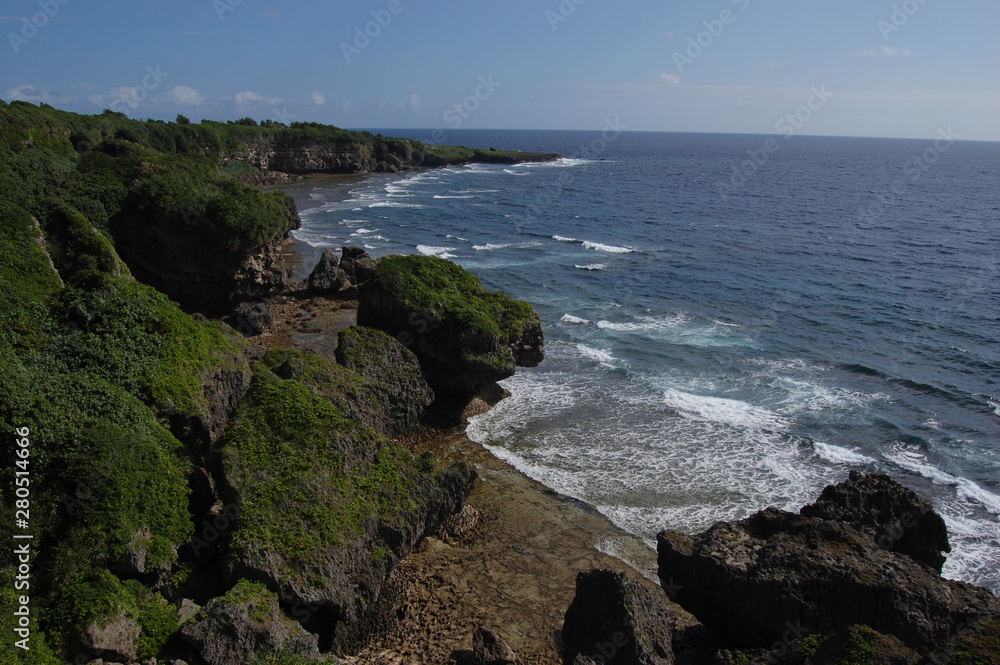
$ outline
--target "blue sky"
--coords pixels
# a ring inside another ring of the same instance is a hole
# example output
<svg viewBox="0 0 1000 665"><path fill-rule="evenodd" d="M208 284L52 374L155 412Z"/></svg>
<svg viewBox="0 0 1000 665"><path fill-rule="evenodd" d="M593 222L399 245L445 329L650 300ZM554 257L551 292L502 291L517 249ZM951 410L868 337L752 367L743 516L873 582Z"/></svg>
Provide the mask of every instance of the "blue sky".
<svg viewBox="0 0 1000 665"><path fill-rule="evenodd" d="M995 0L657 0L359 0L269 0L4 0L0 13L0 98L42 102L88 114L110 107L138 118L234 119L242 116L330 123L351 128L428 128L601 129L609 117L634 130L728 132L772 134L783 120L799 134L930 138L946 127L964 139L1000 141L1000 3Z"/></svg>

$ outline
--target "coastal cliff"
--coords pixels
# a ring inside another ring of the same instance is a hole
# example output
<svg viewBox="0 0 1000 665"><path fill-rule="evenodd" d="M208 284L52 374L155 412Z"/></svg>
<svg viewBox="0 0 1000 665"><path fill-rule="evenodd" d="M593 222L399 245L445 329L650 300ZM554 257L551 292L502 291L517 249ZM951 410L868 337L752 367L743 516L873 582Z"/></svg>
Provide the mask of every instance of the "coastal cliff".
<svg viewBox="0 0 1000 665"><path fill-rule="evenodd" d="M0 406L0 429L30 439L31 521L30 653L3 640L0 662L244 664L459 662L676 663L819 665L874 663L989 665L1000 651L1000 604L988 591L940 578L948 530L928 503L884 476L852 476L796 515L773 509L693 535L664 531L658 537L659 588L623 563L596 551L597 544L628 541L594 511L546 493L465 440L423 434L428 423L469 413L470 404L503 397L496 382L544 358L544 333L532 305L483 288L476 277L447 261L430 257L388 257L374 261L357 248L326 254L308 284L290 284L280 247L299 219L289 197L246 185L269 174L353 172L517 158L519 154L433 146L319 126L143 123L111 113L89 118L19 103L0 107ZM316 352L266 331L287 320L290 302L357 310L357 326L346 325ZM0 630L15 635L17 557L9 540L0 546ZM4 446L1 512L12 524L17 507L15 446Z"/></svg>

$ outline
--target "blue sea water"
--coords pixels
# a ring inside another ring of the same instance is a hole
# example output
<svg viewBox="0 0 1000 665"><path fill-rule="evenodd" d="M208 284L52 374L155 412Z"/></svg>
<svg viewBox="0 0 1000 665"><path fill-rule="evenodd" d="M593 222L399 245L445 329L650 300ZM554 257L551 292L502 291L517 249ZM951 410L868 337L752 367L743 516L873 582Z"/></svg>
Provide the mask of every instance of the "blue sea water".
<svg viewBox="0 0 1000 665"><path fill-rule="evenodd" d="M948 523L953 548L945 575L1000 589L1000 143L798 137L769 144L761 136L577 132L455 131L448 139L464 145L558 152L566 158L548 164L474 165L290 187L301 209L303 227L294 236L315 247L361 244L375 256L416 252L450 258L481 277L485 285L533 302L544 321L548 359L504 382L513 396L470 424L467 434L534 479L596 507L621 527L653 543L658 529L702 530L717 520L739 518L770 505L794 511L855 469L886 472L933 501ZM429 131L382 130L429 141Z"/></svg>

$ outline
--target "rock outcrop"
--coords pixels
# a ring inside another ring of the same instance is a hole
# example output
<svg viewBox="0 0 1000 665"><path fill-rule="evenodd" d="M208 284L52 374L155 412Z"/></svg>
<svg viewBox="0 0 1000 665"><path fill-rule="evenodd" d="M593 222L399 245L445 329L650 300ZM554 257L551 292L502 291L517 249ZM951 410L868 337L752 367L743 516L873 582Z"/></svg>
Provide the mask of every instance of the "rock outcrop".
<svg viewBox="0 0 1000 665"><path fill-rule="evenodd" d="M418 426L426 408L434 401L434 394L424 377L416 356L395 339L378 330L355 326L340 333L335 357L339 364L364 378L366 383L358 389L357 398L345 406L345 411L360 422L387 436L398 436Z"/></svg>
<svg viewBox="0 0 1000 665"><path fill-rule="evenodd" d="M327 248L308 278L308 291L313 294L336 293L343 289L348 284L348 277L339 265L336 255Z"/></svg>
<svg viewBox="0 0 1000 665"><path fill-rule="evenodd" d="M985 589L940 578L936 572L906 556L878 548L867 534L849 524L769 509L738 522L721 522L695 537L665 530L658 535L658 572L664 588L671 588L673 599L736 647L769 647L794 628L800 632L828 635L859 623L900 639L907 647L922 653L944 646L954 627L999 611L1000 601Z"/></svg>
<svg viewBox="0 0 1000 665"><path fill-rule="evenodd" d="M352 284L359 285L374 276L375 272L375 262L363 248L355 246L343 246L340 266Z"/></svg>
<svg viewBox="0 0 1000 665"><path fill-rule="evenodd" d="M417 457L350 418L337 403L340 384L352 390L358 381L349 370L319 355L277 350L264 357L235 419L221 443L226 503L240 506L237 528L232 533L228 554L228 578L260 580L288 606L307 609L304 627L321 636L320 647L345 653L368 637L366 618L378 604L390 574L401 558L452 514L462 510L476 475L465 463L443 470L432 456ZM277 364L277 376L266 369Z"/></svg>
<svg viewBox="0 0 1000 665"><path fill-rule="evenodd" d="M628 579L625 575L608 570L596 570L577 574L576 595L566 614L562 634L565 662L571 665L582 657L595 661L625 665L671 665L675 662L672 644L675 620L665 603L666 595L655 594L641 584Z"/></svg>
<svg viewBox="0 0 1000 665"><path fill-rule="evenodd" d="M477 278L455 264L443 259L421 256L380 258L375 273L361 288L358 317L358 324L380 329L395 337L415 353L437 397L456 400L461 406L484 387L513 375L516 366L535 366L544 358L544 337L538 316L528 303L515 300L506 294L486 291Z"/></svg>
<svg viewBox="0 0 1000 665"><path fill-rule="evenodd" d="M946 524L929 502L889 477L881 474L863 474L853 470L848 480L826 488L816 502L801 509L800 515L848 523L870 536L873 543L884 549L906 555L918 562L924 563L940 573L945 559L944 553L950 552Z"/></svg>
<svg viewBox="0 0 1000 665"><path fill-rule="evenodd" d="M120 661L127 663L134 662L137 656L141 631L140 627L134 618L128 617L124 611L114 617L98 623L93 623L85 629L83 637L86 648L93 652L103 654L105 658Z"/></svg>
<svg viewBox="0 0 1000 665"><path fill-rule="evenodd" d="M493 630L484 626L479 626L473 636L473 655L478 665L513 665L519 662L516 655L503 638Z"/></svg>
<svg viewBox="0 0 1000 665"><path fill-rule="evenodd" d="M226 595L211 601L189 622L182 627L180 636L194 648L206 665L234 665L251 663L258 652L280 649L307 659L319 658L318 637L308 633L295 621L284 615L279 606L278 597L260 585L241 581Z"/></svg>

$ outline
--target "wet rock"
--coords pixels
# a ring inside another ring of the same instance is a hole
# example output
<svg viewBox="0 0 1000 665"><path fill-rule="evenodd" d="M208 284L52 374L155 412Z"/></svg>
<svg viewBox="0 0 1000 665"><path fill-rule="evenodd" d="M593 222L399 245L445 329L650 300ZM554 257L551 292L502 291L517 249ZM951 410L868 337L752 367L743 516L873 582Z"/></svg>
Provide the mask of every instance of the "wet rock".
<svg viewBox="0 0 1000 665"><path fill-rule="evenodd" d="M577 574L576 595L566 614L562 633L565 661L572 664L578 656L587 656L594 661L628 665L672 665L674 661L672 645L675 620L665 604L666 596L653 593L640 583L628 579L625 575L608 570L596 570Z"/></svg>
<svg viewBox="0 0 1000 665"><path fill-rule="evenodd" d="M320 259L308 278L308 292L313 293L336 293L343 289L348 283L348 278L344 271L339 267L336 255L328 249L325 249Z"/></svg>
<svg viewBox="0 0 1000 665"><path fill-rule="evenodd" d="M929 566L940 574L945 558L941 552L950 552L946 523L934 510L931 503L887 476L880 474L863 474L853 470L847 481L826 487L816 503L801 508L800 515L844 522L852 525L868 535L875 544L884 549L903 554Z"/></svg>
<svg viewBox="0 0 1000 665"><path fill-rule="evenodd" d="M319 658L318 637L306 632L300 625L283 614L279 606L277 595L266 590L262 585L243 581L227 594L208 603L195 621L185 624L180 631L181 637L194 648L206 665L228 665L251 662L255 654L261 650L280 648L308 659Z"/></svg>
<svg viewBox="0 0 1000 665"><path fill-rule="evenodd" d="M881 549L866 535L849 524L794 514L771 508L738 522L721 522L695 537L665 530L658 535L658 573L663 587L672 589L671 597L735 647L769 647L790 633L829 635L858 623L898 638L908 647L923 652L943 646L954 626L1000 610L1000 601L987 590L962 583L941 579L934 571L908 557Z"/></svg>
<svg viewBox="0 0 1000 665"><path fill-rule="evenodd" d="M484 626L478 626L473 638L473 653L478 665L511 665L518 662L516 655L506 642L493 630Z"/></svg>

